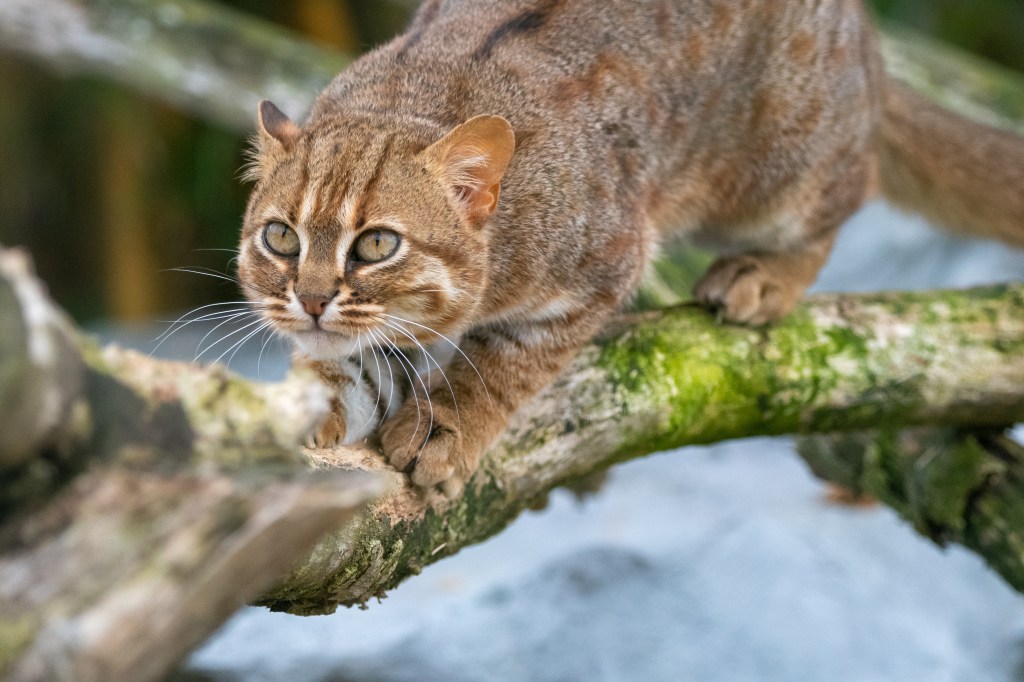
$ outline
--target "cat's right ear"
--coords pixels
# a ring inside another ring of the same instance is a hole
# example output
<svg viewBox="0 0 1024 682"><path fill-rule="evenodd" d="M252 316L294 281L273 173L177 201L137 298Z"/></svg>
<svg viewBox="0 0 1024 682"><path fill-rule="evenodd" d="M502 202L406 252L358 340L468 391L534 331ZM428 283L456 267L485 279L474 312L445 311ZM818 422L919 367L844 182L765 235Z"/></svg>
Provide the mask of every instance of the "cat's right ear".
<svg viewBox="0 0 1024 682"><path fill-rule="evenodd" d="M271 140L275 141L286 149L290 148L301 134L301 129L285 114L275 105L268 100L262 100L258 107L258 118L261 143L265 143Z"/></svg>
<svg viewBox="0 0 1024 682"><path fill-rule="evenodd" d="M247 154L249 160L244 169L242 179L248 182L257 182L269 173L285 152L289 151L301 134L301 129L276 106L268 100L262 100L258 106L258 131L251 141L251 147Z"/></svg>

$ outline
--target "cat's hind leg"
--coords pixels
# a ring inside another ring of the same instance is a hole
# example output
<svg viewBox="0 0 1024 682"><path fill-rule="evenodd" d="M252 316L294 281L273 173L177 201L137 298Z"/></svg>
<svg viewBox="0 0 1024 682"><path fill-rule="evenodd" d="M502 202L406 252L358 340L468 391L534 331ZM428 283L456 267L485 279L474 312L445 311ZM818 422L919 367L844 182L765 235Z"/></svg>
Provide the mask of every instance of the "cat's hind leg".
<svg viewBox="0 0 1024 682"><path fill-rule="evenodd" d="M757 326L766 324L780 319L790 312L816 278L830 251L832 239L823 239L798 250L778 253L747 253L722 257L715 261L695 286L694 295L698 302L714 311L726 321Z"/></svg>
<svg viewBox="0 0 1024 682"><path fill-rule="evenodd" d="M801 216L797 225L797 234L784 244L770 244L774 230L766 230L758 248L722 256L713 263L694 287L694 295L698 302L714 310L724 321L758 326L779 320L791 311L814 281L828 258L840 227L859 207L864 199L868 182L868 159L862 158L838 164L833 170L835 181L822 183L816 178L811 180L821 188L813 200L805 200L797 214ZM728 245L729 235L726 231L718 236Z"/></svg>

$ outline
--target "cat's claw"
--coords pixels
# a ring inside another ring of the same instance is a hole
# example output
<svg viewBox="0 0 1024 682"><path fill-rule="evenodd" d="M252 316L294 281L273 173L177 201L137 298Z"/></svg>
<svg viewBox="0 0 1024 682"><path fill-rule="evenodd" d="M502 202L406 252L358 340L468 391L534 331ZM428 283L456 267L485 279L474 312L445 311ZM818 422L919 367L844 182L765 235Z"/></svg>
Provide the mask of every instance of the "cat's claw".
<svg viewBox="0 0 1024 682"><path fill-rule="evenodd" d="M461 439L454 413L440 405L433 405L433 419L427 419L431 408L421 400L418 411L416 402L411 401L402 407L399 413L385 423L380 432L383 451L389 463L398 471L409 471L411 480L416 486L428 489L437 486L450 498L460 493L469 472L469 458L462 452Z"/></svg>
<svg viewBox="0 0 1024 682"><path fill-rule="evenodd" d="M306 446L312 448L334 448L344 443L347 431L345 414L340 405L333 405L330 413L311 436L307 439Z"/></svg>
<svg viewBox="0 0 1024 682"><path fill-rule="evenodd" d="M750 255L719 258L708 270L694 288L695 297L699 302L715 311L720 321L759 326L778 320L792 310L804 289L798 284L787 279L785 271L780 272L758 257Z"/></svg>

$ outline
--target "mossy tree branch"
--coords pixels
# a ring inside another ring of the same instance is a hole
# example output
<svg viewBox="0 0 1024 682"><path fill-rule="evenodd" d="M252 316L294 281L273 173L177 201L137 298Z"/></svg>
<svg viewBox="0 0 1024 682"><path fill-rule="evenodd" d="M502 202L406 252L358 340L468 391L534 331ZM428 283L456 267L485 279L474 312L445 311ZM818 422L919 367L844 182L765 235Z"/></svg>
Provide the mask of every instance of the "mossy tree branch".
<svg viewBox="0 0 1024 682"><path fill-rule="evenodd" d="M942 427L933 429L887 430L801 438L798 450L814 472L823 479L842 485L855 494L873 497L895 509L921 533L941 545L959 543L978 553L1015 589L1024 593L1024 448L999 430L965 432L959 429Z"/></svg>
<svg viewBox="0 0 1024 682"><path fill-rule="evenodd" d="M624 322L585 351L562 377L517 414L510 429L490 452L464 497L449 503L418 498L400 475L391 474L400 491L325 540L306 564L261 601L274 608L307 614L332 609L334 603L359 603L384 592L425 565L491 535L556 486L623 460L660 450L760 434L804 433L869 428L879 425L954 424L1000 427L1024 418L1024 286L1008 286L971 291L816 297L775 328L756 330L719 326L706 312L687 306L641 315ZM362 452L313 453L326 466L364 465L368 454Z"/></svg>

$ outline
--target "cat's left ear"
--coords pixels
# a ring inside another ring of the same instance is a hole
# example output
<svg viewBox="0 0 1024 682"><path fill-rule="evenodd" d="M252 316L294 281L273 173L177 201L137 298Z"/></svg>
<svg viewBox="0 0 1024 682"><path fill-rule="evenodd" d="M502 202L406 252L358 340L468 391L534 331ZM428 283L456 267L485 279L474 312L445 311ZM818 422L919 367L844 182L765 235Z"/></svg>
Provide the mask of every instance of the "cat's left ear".
<svg viewBox="0 0 1024 682"><path fill-rule="evenodd" d="M425 157L451 188L467 219L478 225L483 223L497 208L500 193L500 184L515 149L515 136L510 123L501 116L483 115L475 117L456 127L444 137L423 152Z"/></svg>

